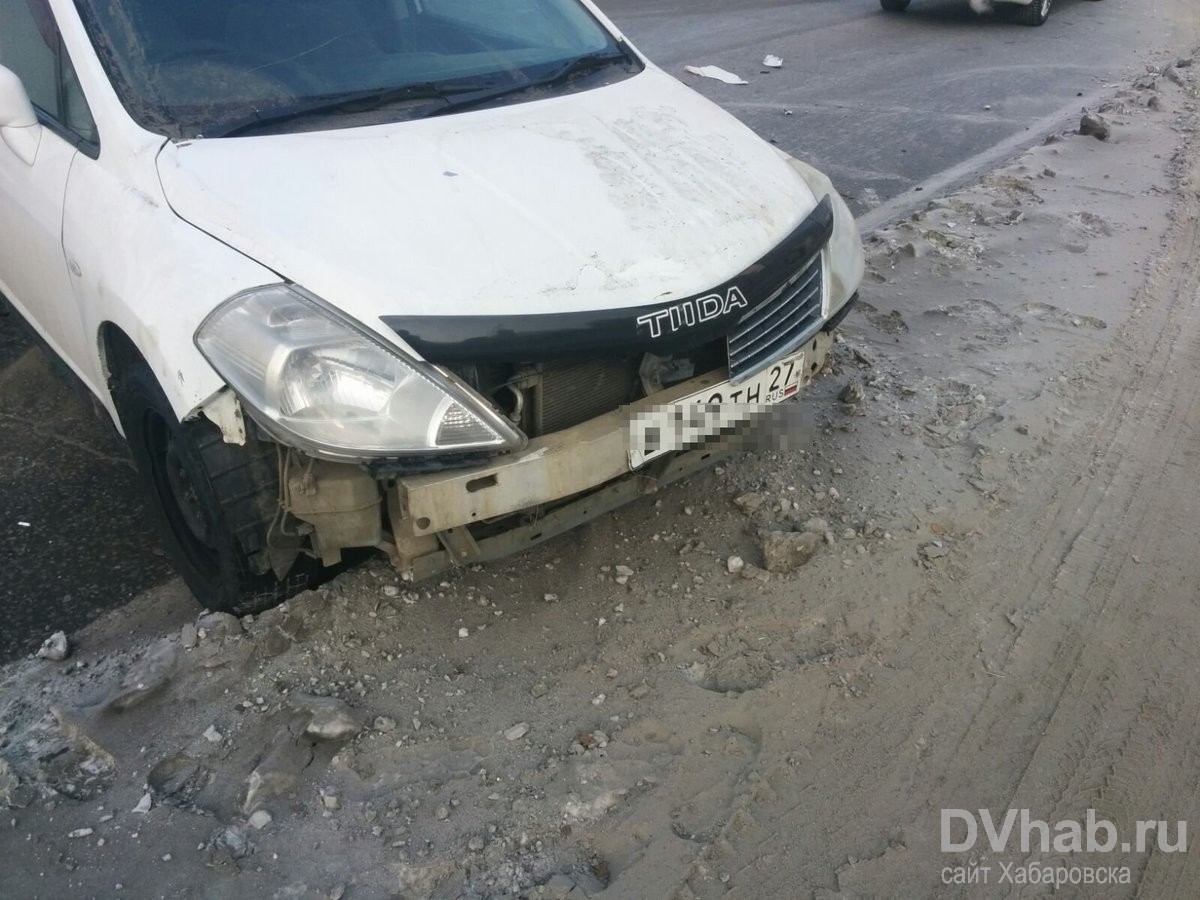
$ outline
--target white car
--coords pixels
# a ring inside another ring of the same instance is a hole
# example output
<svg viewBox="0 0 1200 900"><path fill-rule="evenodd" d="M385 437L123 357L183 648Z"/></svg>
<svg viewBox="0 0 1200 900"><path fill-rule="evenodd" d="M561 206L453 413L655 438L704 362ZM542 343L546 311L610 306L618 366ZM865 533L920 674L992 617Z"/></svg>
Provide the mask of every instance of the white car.
<svg viewBox="0 0 1200 900"><path fill-rule="evenodd" d="M1053 0L971 0L971 6L980 12L988 10L995 4L1005 7L1015 7L1013 11L1018 21L1034 26L1040 26L1046 22L1052 9ZM911 0L880 0L880 5L886 12L902 12L909 7Z"/></svg>
<svg viewBox="0 0 1200 900"><path fill-rule="evenodd" d="M0 291L106 407L149 485L167 548L192 591L209 608L243 612L263 608L317 581L352 548L382 548L409 578L528 547L710 463L736 443L736 430L768 406L796 395L819 368L863 275L863 253L850 213L825 175L777 150L642 57L594 6L578 0L0 0Z"/></svg>

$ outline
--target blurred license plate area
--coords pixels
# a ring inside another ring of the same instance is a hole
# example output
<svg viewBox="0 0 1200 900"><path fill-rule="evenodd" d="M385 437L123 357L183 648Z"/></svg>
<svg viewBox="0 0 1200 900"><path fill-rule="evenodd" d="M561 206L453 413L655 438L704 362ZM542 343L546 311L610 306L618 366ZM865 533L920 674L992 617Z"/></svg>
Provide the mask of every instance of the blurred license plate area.
<svg viewBox="0 0 1200 900"><path fill-rule="evenodd" d="M671 403L637 413L629 421L629 466L635 469L659 456L703 443L707 439L738 426L766 408L798 393L804 371L804 353L797 353L770 365L756 375L736 385L726 382Z"/></svg>

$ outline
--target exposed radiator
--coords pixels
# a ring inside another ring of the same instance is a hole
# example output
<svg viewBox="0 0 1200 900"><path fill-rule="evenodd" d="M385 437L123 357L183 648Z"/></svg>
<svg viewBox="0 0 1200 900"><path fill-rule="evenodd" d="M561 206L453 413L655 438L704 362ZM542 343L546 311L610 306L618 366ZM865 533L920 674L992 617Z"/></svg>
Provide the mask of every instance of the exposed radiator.
<svg viewBox="0 0 1200 900"><path fill-rule="evenodd" d="M534 416L535 434L544 434L567 428L612 411L636 398L639 391L639 360L634 357L590 360L577 363L550 364L544 368L535 403Z"/></svg>

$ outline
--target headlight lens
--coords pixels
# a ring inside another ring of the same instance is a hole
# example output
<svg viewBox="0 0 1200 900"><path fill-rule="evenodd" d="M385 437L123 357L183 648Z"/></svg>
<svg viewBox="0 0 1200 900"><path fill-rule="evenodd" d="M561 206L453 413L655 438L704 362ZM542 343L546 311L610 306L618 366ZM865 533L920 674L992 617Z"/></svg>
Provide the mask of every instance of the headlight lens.
<svg viewBox="0 0 1200 900"><path fill-rule="evenodd" d="M438 452L514 449L525 441L522 435L463 386L425 362L409 359L297 288L282 284L258 288L235 296L209 316L195 334L198 348L264 426L310 453L337 458L372 458Z"/></svg>

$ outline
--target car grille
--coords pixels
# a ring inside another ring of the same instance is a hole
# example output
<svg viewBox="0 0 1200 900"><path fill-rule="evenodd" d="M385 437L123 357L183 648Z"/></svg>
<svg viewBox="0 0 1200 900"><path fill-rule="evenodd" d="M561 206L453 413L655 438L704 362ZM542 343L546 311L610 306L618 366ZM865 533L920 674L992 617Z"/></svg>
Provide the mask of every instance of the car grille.
<svg viewBox="0 0 1200 900"><path fill-rule="evenodd" d="M808 265L793 276L776 292L741 318L727 339L728 363L731 381L737 383L805 343L822 325L824 278L822 253L818 253Z"/></svg>

